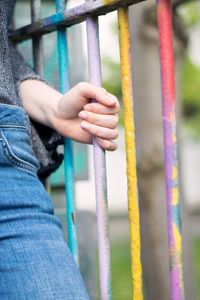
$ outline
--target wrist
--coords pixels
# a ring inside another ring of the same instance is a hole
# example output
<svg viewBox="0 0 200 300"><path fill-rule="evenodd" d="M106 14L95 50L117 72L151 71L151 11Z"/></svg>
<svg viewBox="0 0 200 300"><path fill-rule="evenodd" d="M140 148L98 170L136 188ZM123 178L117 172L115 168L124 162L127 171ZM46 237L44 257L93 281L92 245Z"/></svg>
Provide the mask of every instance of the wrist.
<svg viewBox="0 0 200 300"><path fill-rule="evenodd" d="M56 123L58 112L59 102L62 95L58 92L56 90L56 94L54 91L52 94L50 98L48 98L48 100L41 103L40 107L41 115L40 113L40 118L43 124L53 129L57 128L56 127Z"/></svg>
<svg viewBox="0 0 200 300"><path fill-rule="evenodd" d="M29 79L22 82L20 86L20 92L24 108L32 119L40 123L50 127L54 129L55 119L57 114L58 108L58 104L62 94L45 83L41 81L37 80L33 80Z"/></svg>

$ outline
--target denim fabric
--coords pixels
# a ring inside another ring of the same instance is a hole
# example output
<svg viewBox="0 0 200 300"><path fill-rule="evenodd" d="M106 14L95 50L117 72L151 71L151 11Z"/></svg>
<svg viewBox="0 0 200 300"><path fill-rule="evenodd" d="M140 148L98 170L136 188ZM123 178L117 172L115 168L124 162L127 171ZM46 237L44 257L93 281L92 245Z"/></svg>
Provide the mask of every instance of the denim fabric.
<svg viewBox="0 0 200 300"><path fill-rule="evenodd" d="M89 298L79 272L64 240L59 220L53 213L53 208L51 200L37 176L38 162L33 153L30 145L30 141L27 117L23 108L6 104L0 104L0 299L3 300L46 300L84 300Z"/></svg>
<svg viewBox="0 0 200 300"><path fill-rule="evenodd" d="M28 79L44 81L48 84L52 85L33 71L30 65L26 62L22 56L18 51L16 47L9 37L13 28L13 16L16 0L0 0L0 103L10 104L23 107L20 92L20 88L21 82ZM38 170L38 175L43 181L52 172L58 168L62 161L63 156L57 152L57 145L63 144L63 138L56 132L52 129L44 125L38 123L30 118L30 131L32 147L35 155L40 163L40 167Z"/></svg>

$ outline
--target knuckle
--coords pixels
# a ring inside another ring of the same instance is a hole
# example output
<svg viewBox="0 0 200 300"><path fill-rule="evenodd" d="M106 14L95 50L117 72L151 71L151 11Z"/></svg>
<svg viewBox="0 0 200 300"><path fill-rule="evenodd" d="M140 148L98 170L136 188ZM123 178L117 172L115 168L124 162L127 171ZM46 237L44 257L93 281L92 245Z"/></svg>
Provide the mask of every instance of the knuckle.
<svg viewBox="0 0 200 300"><path fill-rule="evenodd" d="M107 91L105 88L101 87L99 87L99 91L105 93L106 95Z"/></svg>
<svg viewBox="0 0 200 300"><path fill-rule="evenodd" d="M93 135L98 136L99 136L99 131L98 127L94 126L96 127L91 127L91 131Z"/></svg>
<svg viewBox="0 0 200 300"><path fill-rule="evenodd" d="M120 105L118 103L116 106L116 111L115 109L116 113L119 113L120 109Z"/></svg>
<svg viewBox="0 0 200 300"><path fill-rule="evenodd" d="M89 113L94 111L95 110L94 107L93 103L90 103L86 105L85 108L88 114L88 118L89 117ZM88 112L88 110L89 110L89 111Z"/></svg>
<svg viewBox="0 0 200 300"><path fill-rule="evenodd" d="M91 123L96 124L96 119L92 113L87 113L87 120Z"/></svg>
<svg viewBox="0 0 200 300"><path fill-rule="evenodd" d="M75 86L81 91L85 90L86 86L87 88L88 83L83 81L81 82L80 82Z"/></svg>
<svg viewBox="0 0 200 300"><path fill-rule="evenodd" d="M120 104L118 99L116 97L116 102L115 109L116 113L119 113L120 109Z"/></svg>
<svg viewBox="0 0 200 300"><path fill-rule="evenodd" d="M117 129L114 129L113 132L112 137L113 135L113 139L114 139L118 138L119 134L119 133Z"/></svg>
<svg viewBox="0 0 200 300"><path fill-rule="evenodd" d="M116 117L113 116L113 119L110 120L110 125L108 126L112 129L116 129L117 125L118 125L118 121Z"/></svg>
<svg viewBox="0 0 200 300"><path fill-rule="evenodd" d="M117 106L118 103L118 98L114 95L112 94L115 99L116 103Z"/></svg>
<svg viewBox="0 0 200 300"><path fill-rule="evenodd" d="M105 150L109 150L111 146L111 141L109 140L103 140L103 147Z"/></svg>
<svg viewBox="0 0 200 300"><path fill-rule="evenodd" d="M96 98L101 99L105 97L107 97L105 96L109 93L106 91L107 90L102 87L97 87L96 90L95 94Z"/></svg>
<svg viewBox="0 0 200 300"><path fill-rule="evenodd" d="M114 123L113 121L115 128L117 126L119 119L118 115L115 115L114 118Z"/></svg>

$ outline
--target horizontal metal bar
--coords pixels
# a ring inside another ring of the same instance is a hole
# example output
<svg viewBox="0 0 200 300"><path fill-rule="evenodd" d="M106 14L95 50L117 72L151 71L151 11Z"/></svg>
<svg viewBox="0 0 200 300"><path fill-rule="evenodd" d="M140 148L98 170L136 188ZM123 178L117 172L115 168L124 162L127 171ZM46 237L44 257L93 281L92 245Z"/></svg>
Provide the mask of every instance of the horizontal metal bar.
<svg viewBox="0 0 200 300"><path fill-rule="evenodd" d="M145 0L97 0L92 2L86 2L83 4L70 9L65 10L64 12L59 12L50 16L28 25L9 33L9 34L15 42L20 42L31 38L35 35L43 35L55 31L60 27L69 27L76 24L83 22L89 16L93 15L98 15L98 16L106 14L115 10L122 6L127 6L138 3Z"/></svg>

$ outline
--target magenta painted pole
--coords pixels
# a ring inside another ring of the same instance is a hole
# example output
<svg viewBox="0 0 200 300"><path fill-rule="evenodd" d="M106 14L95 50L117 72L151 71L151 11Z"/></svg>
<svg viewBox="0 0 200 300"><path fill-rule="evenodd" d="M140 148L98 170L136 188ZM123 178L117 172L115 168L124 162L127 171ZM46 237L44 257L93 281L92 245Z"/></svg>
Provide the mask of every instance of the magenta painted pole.
<svg viewBox="0 0 200 300"><path fill-rule="evenodd" d="M100 284L100 288L101 300L108 300L112 299L111 292L111 280L110 257L110 246L108 228L108 214L107 193L106 174L106 170L105 151L99 146L93 137L93 146L95 181L96 197L97 228L98 234L98 242L99 262ZM101 74L100 51L99 45L98 22L98 17L88 17L87 20L88 61L89 63L89 75L91 83L97 86L101 86Z"/></svg>
<svg viewBox="0 0 200 300"><path fill-rule="evenodd" d="M171 4L170 0L157 0L158 25L159 29L160 45L161 78L162 92L163 127L164 133L165 165L166 195L167 193L167 210L168 232L169 253L170 271L170 298L173 300L183 300L184 297L182 262L182 246L181 227L180 210L179 197L178 174L177 143L176 128L176 102L175 89L174 66L173 39L172 30L172 17Z"/></svg>

